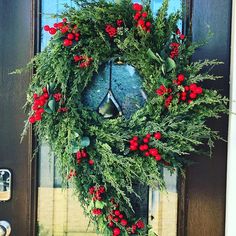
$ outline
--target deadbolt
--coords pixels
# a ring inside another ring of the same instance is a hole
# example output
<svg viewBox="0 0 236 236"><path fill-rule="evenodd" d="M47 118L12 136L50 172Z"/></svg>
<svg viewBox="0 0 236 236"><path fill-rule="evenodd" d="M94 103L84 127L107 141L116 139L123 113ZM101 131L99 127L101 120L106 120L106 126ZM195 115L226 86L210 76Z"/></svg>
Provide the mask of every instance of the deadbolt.
<svg viewBox="0 0 236 236"><path fill-rule="evenodd" d="M0 221L0 236L9 236L11 232L11 228L10 224L6 221Z"/></svg>

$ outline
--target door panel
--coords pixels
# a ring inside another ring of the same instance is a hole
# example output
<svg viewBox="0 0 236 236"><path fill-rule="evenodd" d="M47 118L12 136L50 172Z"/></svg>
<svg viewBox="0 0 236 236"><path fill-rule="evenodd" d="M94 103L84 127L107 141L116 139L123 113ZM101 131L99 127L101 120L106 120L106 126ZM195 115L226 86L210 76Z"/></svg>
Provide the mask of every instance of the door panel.
<svg viewBox="0 0 236 236"><path fill-rule="evenodd" d="M12 227L12 235L25 236L30 234L30 227L29 219L34 217L30 217L31 207L30 209L31 195L30 191L31 187L31 140L29 136L25 138L22 144L20 144L20 138L25 118L22 108L26 98L25 91L30 78L30 74L26 74L19 76L9 75L10 72L26 64L30 59L34 53L33 48L33 33L32 29L33 19L33 3L29 0L16 0L12 1L0 1L0 64L1 68L0 79L0 152L0 168L11 168L13 181L12 184L12 197L10 201L4 202L0 202L0 220L5 220L9 221Z"/></svg>
<svg viewBox="0 0 236 236"><path fill-rule="evenodd" d="M25 117L21 108L25 101L25 93L30 77L30 73L19 76L9 75L9 72L26 64L34 53L33 49L35 25L34 18L36 7L33 0L15 0L13 1L0 1L0 115L0 168L10 168L13 174L12 193L12 199L7 202L0 202L0 220L6 220L11 223L13 236L34 236L34 229L35 215L33 206L37 201L33 190L36 182L36 175L33 171L34 163L32 156L32 149L31 134L25 138L22 144L20 144L20 135ZM195 156L196 164L188 168L185 191L186 191L186 207L183 213L187 213L186 218L186 226L180 236L199 236L224 236L225 186L226 158L226 143L218 142L214 150L213 159L209 160L204 157ZM63 235L79 235L85 235L87 221L83 216L77 201L74 197L70 188L62 192L53 157L52 157L43 168L48 171L48 177L49 185L41 182L38 187L38 213L39 227L43 235ZM224 94L228 94L229 59L230 39L230 21L231 1L209 0L193 0L192 5L192 24L193 40L207 37L207 29L206 25L210 25L211 31L215 33L208 45L198 51L194 59L217 58L226 63L215 70L215 73L224 75L224 79L215 83L211 83L207 85L222 89ZM175 235L176 227L176 218L171 210L176 206L177 196L175 186L175 181L173 181L169 190L170 194L163 196L159 193L149 195L149 223L152 223L150 218L154 215L153 224L160 236L166 236ZM226 138L227 132L227 117L218 121L211 122L211 126L217 130L221 130L222 135ZM49 3L55 4L51 9L60 11L62 7L61 3L66 1L54 0L46 1L42 7L46 13L53 13L50 9L46 11ZM160 6L161 0L152 0L152 6L155 11ZM45 38L43 35L42 48L47 44ZM169 4L177 4L176 0L171 0ZM174 226L170 234L168 225ZM46 15L44 19L48 20L50 16ZM184 218L184 214L180 220Z"/></svg>
<svg viewBox="0 0 236 236"><path fill-rule="evenodd" d="M186 188L187 194L187 223L186 236L224 236L225 202L225 192L227 152L227 142L220 141L215 144L213 152L213 158L209 159L201 156L194 156L195 164L188 168L187 175L187 184ZM195 60L208 58L213 59L217 59L223 61L224 65L219 66L213 70L213 73L224 76L224 78L216 82L209 82L206 86L216 88L221 90L224 95L228 95L229 83L230 49L230 37L231 15L231 0L195 0L192 7L193 11L192 16L192 32L194 41L207 38L209 28L214 35L206 46L197 51L193 59ZM227 139L227 128L228 120L226 116L219 120L209 121L210 126L215 130L219 130L224 139Z"/></svg>

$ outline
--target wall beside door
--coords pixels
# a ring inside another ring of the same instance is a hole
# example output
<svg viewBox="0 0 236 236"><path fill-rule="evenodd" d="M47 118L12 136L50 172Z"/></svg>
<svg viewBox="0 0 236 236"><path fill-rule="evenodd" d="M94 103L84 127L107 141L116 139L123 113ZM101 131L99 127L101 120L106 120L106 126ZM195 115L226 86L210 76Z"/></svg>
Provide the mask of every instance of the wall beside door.
<svg viewBox="0 0 236 236"><path fill-rule="evenodd" d="M186 227L186 236L224 236L225 195L227 152L227 143L222 141L216 142L213 154L213 159L208 159L202 156L194 156L196 164L188 168L186 189L187 193L186 212L187 210ZM192 3L192 26L193 40L195 41L206 38L210 29L214 34L207 45L197 51L194 60L209 58L210 59L217 59L224 62L224 65L219 66L213 70L213 73L224 76L224 78L215 82L209 82L207 86L221 90L223 94L228 96L229 82L230 50L231 1L232 0L194 0ZM220 130L220 135L227 140L227 128L228 120L225 115L221 120L214 120L209 122L211 127L216 130Z"/></svg>
<svg viewBox="0 0 236 236"><path fill-rule="evenodd" d="M25 91L30 78L30 74L26 74L19 76L9 75L10 72L26 64L30 59L34 53L33 46L33 27L34 11L33 0L15 0L13 1L0 1L0 64L1 68L0 79L0 167L10 168L13 176L12 191L12 199L7 202L0 202L0 220L5 220L9 221L12 227L12 235L21 236L33 235L30 232L31 207L31 195L30 191L31 187L31 142L29 137L25 138L22 144L20 144L20 138L25 118L22 108L25 101Z"/></svg>

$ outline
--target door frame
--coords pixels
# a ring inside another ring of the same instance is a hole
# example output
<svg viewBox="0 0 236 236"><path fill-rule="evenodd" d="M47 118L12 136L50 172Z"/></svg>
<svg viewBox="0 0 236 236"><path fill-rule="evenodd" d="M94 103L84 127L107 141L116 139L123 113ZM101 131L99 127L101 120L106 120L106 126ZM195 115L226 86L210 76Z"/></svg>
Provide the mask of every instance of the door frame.
<svg viewBox="0 0 236 236"><path fill-rule="evenodd" d="M236 162L235 154L236 150L236 93L236 2L232 0L232 14L231 37L231 59L230 88L230 111L229 118L228 141L228 152L227 175L226 198L226 215L225 232L225 236L229 236L236 235L236 226L235 222L236 216L236 184L235 186L236 172L235 170Z"/></svg>

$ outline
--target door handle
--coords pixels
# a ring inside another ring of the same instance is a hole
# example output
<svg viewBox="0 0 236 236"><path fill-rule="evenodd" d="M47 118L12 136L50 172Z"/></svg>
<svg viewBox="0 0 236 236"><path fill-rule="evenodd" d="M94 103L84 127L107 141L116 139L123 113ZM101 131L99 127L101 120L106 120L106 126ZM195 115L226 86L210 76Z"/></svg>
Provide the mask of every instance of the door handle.
<svg viewBox="0 0 236 236"><path fill-rule="evenodd" d="M9 236L11 232L11 228L10 224L6 221L0 221L0 236Z"/></svg>

